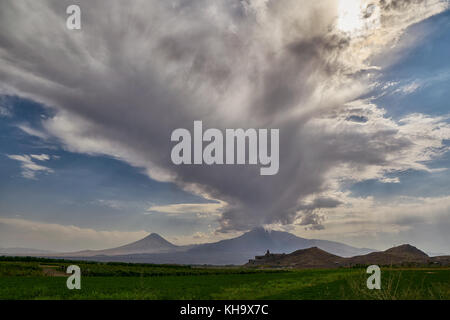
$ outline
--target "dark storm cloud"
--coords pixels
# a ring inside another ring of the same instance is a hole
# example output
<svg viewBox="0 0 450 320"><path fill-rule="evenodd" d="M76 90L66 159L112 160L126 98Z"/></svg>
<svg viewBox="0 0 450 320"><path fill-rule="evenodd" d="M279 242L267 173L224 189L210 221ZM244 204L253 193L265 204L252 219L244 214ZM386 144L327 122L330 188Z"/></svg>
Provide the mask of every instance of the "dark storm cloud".
<svg viewBox="0 0 450 320"><path fill-rule="evenodd" d="M320 197L315 199L311 203L305 204L301 204L298 208L299 215L300 221L297 225L308 226L312 226L309 228L316 230L320 230L324 228L322 224L324 217L318 214L318 210L322 209L326 209L335 208L344 203L336 199L324 197Z"/></svg>
<svg viewBox="0 0 450 320"><path fill-rule="evenodd" d="M339 201L321 198L320 194L330 189L329 173L339 166L350 165L357 172L364 172L368 166L390 166L391 156L411 148L412 142L380 117L365 118L365 122L376 121L375 125L364 131L341 123L338 115L347 111L345 104L364 92L364 83L358 82L361 73L367 74L364 55L360 55L350 36L336 30L336 1L267 1L123 1L79 1L82 9L82 31L70 31L65 28L65 8L71 1L5 1L0 4L0 74L3 92L21 95L42 102L56 110L55 117L44 122L45 127L72 151L113 155L135 166L145 168L151 177L175 182L186 189L228 202L228 206L220 219L222 230L243 230L260 225L277 223L290 224L300 217L301 224L321 228L316 209L340 205ZM202 120L205 128L280 128L280 172L274 176L261 176L255 166L173 166L170 159L170 134L176 128L192 129L193 120ZM396 11L397 1L382 1L382 10ZM311 208L304 208L304 198L319 195ZM385 26L389 31L402 30L408 24ZM413 8L396 14L411 14L413 19ZM404 1L408 8L416 4Z"/></svg>

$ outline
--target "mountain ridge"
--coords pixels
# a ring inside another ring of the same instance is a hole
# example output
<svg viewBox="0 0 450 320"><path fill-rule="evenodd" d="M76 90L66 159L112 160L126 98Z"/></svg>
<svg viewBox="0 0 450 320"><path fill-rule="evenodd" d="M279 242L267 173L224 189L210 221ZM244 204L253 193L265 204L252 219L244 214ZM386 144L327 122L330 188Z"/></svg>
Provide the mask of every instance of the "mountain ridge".
<svg viewBox="0 0 450 320"><path fill-rule="evenodd" d="M256 266L267 265L273 267L317 268L351 267L357 265L377 264L382 265L392 265L406 263L434 263L448 266L450 262L450 256L429 257L426 253L409 244L402 245L382 251L377 251L370 249L352 247L342 243L325 240L302 238L287 232L256 228L237 237L210 243L182 246L178 246L168 241L158 234L152 233L137 241L117 247L103 250L87 250L75 252L48 254L44 253L31 255L44 257L105 262L122 262L168 264L215 265L239 265ZM264 252L268 253L264 256L257 256ZM353 252L357 254L348 255Z"/></svg>
<svg viewBox="0 0 450 320"><path fill-rule="evenodd" d="M365 254L376 250L370 249L353 247L342 243L325 240L302 238L288 232L255 228L237 237L210 243L180 246L171 243L156 233L152 233L144 238L128 244L113 248L101 250L88 250L48 255L53 257L74 258L88 258L89 260L157 263L200 264L207 264L222 265L233 264L240 265L245 263L252 257L266 250L282 252L288 252L313 247L318 247L330 253L345 256L351 256Z"/></svg>

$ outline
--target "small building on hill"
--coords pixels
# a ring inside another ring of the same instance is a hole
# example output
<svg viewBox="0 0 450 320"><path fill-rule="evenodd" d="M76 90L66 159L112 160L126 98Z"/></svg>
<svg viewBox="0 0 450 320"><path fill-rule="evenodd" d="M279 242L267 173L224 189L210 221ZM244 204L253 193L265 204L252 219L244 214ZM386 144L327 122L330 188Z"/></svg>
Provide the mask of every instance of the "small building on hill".
<svg viewBox="0 0 450 320"><path fill-rule="evenodd" d="M260 265L270 264L272 263L285 255L285 253L278 254L276 253L270 253L270 251L268 249L265 254L266 255L259 256L255 256L255 258L254 259L250 259L248 263L246 264L249 265L253 266Z"/></svg>

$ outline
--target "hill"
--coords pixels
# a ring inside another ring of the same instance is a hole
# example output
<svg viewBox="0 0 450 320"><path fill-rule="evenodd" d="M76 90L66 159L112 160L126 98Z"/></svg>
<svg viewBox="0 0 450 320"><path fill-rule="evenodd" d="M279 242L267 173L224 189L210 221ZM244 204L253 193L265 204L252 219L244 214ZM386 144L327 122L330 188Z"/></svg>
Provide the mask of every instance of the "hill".
<svg viewBox="0 0 450 320"><path fill-rule="evenodd" d="M356 265L360 264L365 265L369 264L386 265L391 265L409 263L425 263L431 259L427 254L413 246L406 244L405 245L397 246L381 252L376 252L370 253L366 255L356 256L346 260L346 264L352 265Z"/></svg>
<svg viewBox="0 0 450 320"><path fill-rule="evenodd" d="M382 266L391 265L440 265L447 266L450 264L450 260L448 256L434 257L430 257L422 251L411 245L406 244L400 246L394 247L381 252L373 252L365 255L361 255L347 258L334 255L320 249L316 247L302 250L298 250L288 254L272 254L268 252L263 256L255 256L255 259L252 259L245 265L251 267L269 267L276 268L280 267L289 268L325 268L348 267L363 265L371 265L373 264Z"/></svg>
<svg viewBox="0 0 450 320"><path fill-rule="evenodd" d="M278 267L301 268L333 268L339 266L344 259L343 258L329 253L316 247L298 250L288 254L273 254L267 253L263 256L256 256L254 260L250 260L245 266L257 266L274 265Z"/></svg>

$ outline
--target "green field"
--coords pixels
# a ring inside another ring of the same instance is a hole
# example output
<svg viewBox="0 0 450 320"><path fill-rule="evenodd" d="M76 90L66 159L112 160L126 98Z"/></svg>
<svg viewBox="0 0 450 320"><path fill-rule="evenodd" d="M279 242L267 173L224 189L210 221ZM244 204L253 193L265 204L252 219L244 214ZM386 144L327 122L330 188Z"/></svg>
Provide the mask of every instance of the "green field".
<svg viewBox="0 0 450 320"><path fill-rule="evenodd" d="M16 258L0 258L0 299L450 299L450 268L382 268L382 290L367 290L366 285L367 275L364 268L321 270L259 270L233 267L223 268L141 264L72 262L52 260ZM82 270L81 290L67 290L66 285L66 277L63 272L69 264L77 264Z"/></svg>

